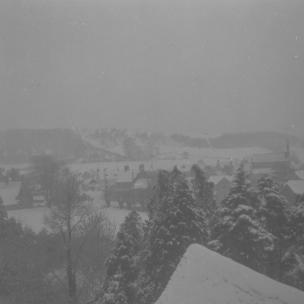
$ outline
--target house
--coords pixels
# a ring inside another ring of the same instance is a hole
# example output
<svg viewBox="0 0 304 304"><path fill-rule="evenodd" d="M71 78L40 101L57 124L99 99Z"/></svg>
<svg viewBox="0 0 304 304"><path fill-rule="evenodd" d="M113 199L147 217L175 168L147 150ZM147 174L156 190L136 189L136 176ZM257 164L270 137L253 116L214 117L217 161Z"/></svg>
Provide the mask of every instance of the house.
<svg viewBox="0 0 304 304"><path fill-rule="evenodd" d="M216 176L211 176L209 179L209 181L213 183L214 187L214 197L216 201L217 204L219 204L226 198L229 193L230 190L233 183L233 178L232 176L218 175L214 175Z"/></svg>
<svg viewBox="0 0 304 304"><path fill-rule="evenodd" d="M133 188L136 189L146 189L151 188L155 185L157 181L158 171L149 171L141 170L136 176L133 181Z"/></svg>
<svg viewBox="0 0 304 304"><path fill-rule="evenodd" d="M270 153L256 154L252 155L250 161L251 159L252 167L253 169L260 168L268 168L281 167L285 167L287 164L289 167L289 160L284 152L281 152L277 153Z"/></svg>
<svg viewBox="0 0 304 304"><path fill-rule="evenodd" d="M275 152L271 153L255 154L251 156L248 160L250 164L251 171L258 170L267 170L271 171L270 174L276 181L283 182L296 178L295 175L294 170L291 163L290 154L289 142L287 140L286 144L286 148L285 152Z"/></svg>
<svg viewBox="0 0 304 304"><path fill-rule="evenodd" d="M150 200L152 196L152 190L157 181L157 171L145 171L143 167L141 167L139 172L133 180L130 175L119 176L119 180L117 180L114 184L110 185L105 193L104 192L106 202L109 206L113 202L117 202L122 209L125 205L129 208L139 207L145 209L147 204Z"/></svg>
<svg viewBox="0 0 304 304"><path fill-rule="evenodd" d="M289 202L292 204L295 204L299 202L300 198L304 196L304 180L289 180L283 187L281 191L281 193L287 200Z"/></svg>
<svg viewBox="0 0 304 304"><path fill-rule="evenodd" d="M123 181L121 182L117 182L109 187L104 193L104 198L106 202L107 205L110 206L111 201L116 202L120 205L118 206L123 207L124 202L129 201L130 199L130 193L132 189L133 185L133 183L129 181Z"/></svg>
<svg viewBox="0 0 304 304"><path fill-rule="evenodd" d="M271 153L257 154L252 156L251 159L252 170L272 170L271 174L272 176L275 180L283 182L288 180L292 178L293 176L293 170L291 169L291 165L290 161L288 157L286 157L286 153L281 152L279 153Z"/></svg>

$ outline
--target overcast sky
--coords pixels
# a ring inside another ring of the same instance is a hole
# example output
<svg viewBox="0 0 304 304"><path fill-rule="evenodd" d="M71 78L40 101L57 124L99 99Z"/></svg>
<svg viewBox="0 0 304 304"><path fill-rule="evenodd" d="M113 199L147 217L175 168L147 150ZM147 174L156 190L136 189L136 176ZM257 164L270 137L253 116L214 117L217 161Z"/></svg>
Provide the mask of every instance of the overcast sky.
<svg viewBox="0 0 304 304"><path fill-rule="evenodd" d="M194 133L213 133L233 131L275 130L300 133L304 126L304 1L284 0L127 0L0 0L0 128L99 127L113 127L160 131Z"/></svg>

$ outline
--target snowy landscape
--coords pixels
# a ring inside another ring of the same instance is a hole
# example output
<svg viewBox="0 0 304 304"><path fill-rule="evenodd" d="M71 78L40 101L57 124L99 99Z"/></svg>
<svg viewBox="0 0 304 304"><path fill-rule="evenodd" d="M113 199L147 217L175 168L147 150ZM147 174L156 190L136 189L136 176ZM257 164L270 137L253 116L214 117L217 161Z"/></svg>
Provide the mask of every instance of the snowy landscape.
<svg viewBox="0 0 304 304"><path fill-rule="evenodd" d="M0 0L0 304L304 304L304 0L22 0Z"/></svg>
<svg viewBox="0 0 304 304"><path fill-rule="evenodd" d="M302 225L304 218L302 203L304 196L303 164L299 145L284 139L276 152L262 147L213 148L196 148L178 144L163 144L158 147L159 154L148 160L129 160L93 162L76 160L66 162L60 161L50 154L35 155L27 164L6 164L1 171L0 192L5 225L15 227L13 238L33 239L38 248L26 258L28 264L38 253L40 264L47 258L52 262L37 278L47 276L47 289L60 288L57 284L68 279L68 288L78 287L78 292L73 294L73 299L91 299L98 304L118 304L121 297L128 303L144 304L207 303L224 304L228 303L241 304L269 303L278 304L301 304L304 300L304 283L302 279ZM73 256L61 259L67 252L67 247L76 257L81 256L80 266L73 265ZM71 284L73 273L63 271L66 264L75 272L75 282ZM53 296L64 303L67 299L64 293ZM49 242L50 253L44 254L43 242ZM21 294L28 297L33 290ZM16 241L16 247L21 246L22 242ZM89 269L99 264L94 272ZM8 276L8 280L14 282L14 277ZM130 279L128 273L135 273ZM100 294L93 292L97 288ZM21 252L30 250L22 248Z"/></svg>

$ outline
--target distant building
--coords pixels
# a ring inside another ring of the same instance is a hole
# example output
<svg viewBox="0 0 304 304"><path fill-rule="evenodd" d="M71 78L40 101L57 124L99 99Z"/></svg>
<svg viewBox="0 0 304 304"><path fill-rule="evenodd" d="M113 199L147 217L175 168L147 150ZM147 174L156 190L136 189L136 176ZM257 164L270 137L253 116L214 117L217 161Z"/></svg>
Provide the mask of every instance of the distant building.
<svg viewBox="0 0 304 304"><path fill-rule="evenodd" d="M293 169L292 168L290 157L290 150L289 143L290 142L286 141L286 148L284 152L275 152L271 153L255 154L251 156L248 160L250 170L250 174L253 175L253 179L256 180L259 176L261 177L267 175L269 175L277 181L281 182L285 182L291 179L295 179L296 177ZM248 163L245 167L248 168Z"/></svg>
<svg viewBox="0 0 304 304"><path fill-rule="evenodd" d="M143 167L142 167L139 172L133 180L129 180L121 181L116 182L108 188L106 195L109 206L113 202L118 202L119 206L122 207L125 205L129 208L139 207L145 210L146 207L152 196L152 190L157 180L157 171L145 171Z"/></svg>
<svg viewBox="0 0 304 304"><path fill-rule="evenodd" d="M251 158L252 167L253 169L262 168L266 168L281 167L285 168L285 166L289 166L289 160L286 156L286 153L282 152L278 152L280 153L272 153L254 154Z"/></svg>
<svg viewBox="0 0 304 304"><path fill-rule="evenodd" d="M136 189L144 189L151 188L156 184L157 180L158 171L149 171L141 170L136 176L133 181L133 188Z"/></svg>

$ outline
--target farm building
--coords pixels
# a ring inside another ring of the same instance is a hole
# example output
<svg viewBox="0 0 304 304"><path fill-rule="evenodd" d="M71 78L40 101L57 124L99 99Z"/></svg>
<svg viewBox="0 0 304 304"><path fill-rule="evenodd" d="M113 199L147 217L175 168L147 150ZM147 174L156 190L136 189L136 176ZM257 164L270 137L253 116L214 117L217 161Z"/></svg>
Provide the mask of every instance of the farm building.
<svg viewBox="0 0 304 304"><path fill-rule="evenodd" d="M128 208L139 207L142 209L145 209L147 204L150 200L152 196L152 190L157 180L157 171L145 171L143 167L141 167L139 172L133 180L119 181L110 186L105 196L108 204L112 202L118 202L120 207L122 207L126 204Z"/></svg>
<svg viewBox="0 0 304 304"><path fill-rule="evenodd" d="M285 168L287 165L289 168L289 159L287 158L285 153L281 152L277 153L270 153L256 154L252 155L251 159L252 167L253 169L262 168L280 168L278 167Z"/></svg>
<svg viewBox="0 0 304 304"><path fill-rule="evenodd" d="M249 163L249 171L255 176L254 180L256 180L260 177L267 175L279 182L285 182L289 180L299 179L296 175L291 161L289 144L287 140L286 149L284 152L269 153L257 154L252 155L248 160L247 158L247 163Z"/></svg>
<svg viewBox="0 0 304 304"><path fill-rule="evenodd" d="M136 176L133 181L133 187L136 189L146 189L154 186L157 180L157 176L158 172L156 171L149 171L141 170Z"/></svg>

